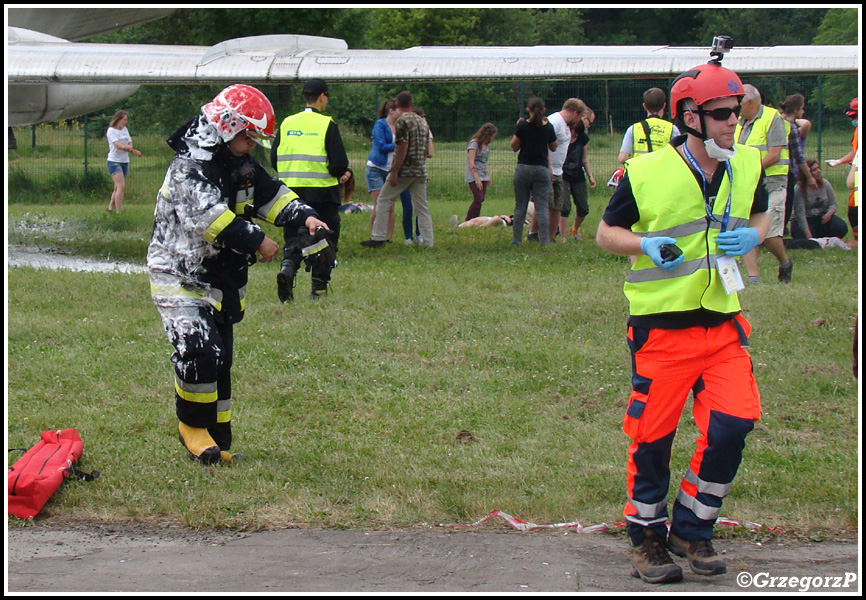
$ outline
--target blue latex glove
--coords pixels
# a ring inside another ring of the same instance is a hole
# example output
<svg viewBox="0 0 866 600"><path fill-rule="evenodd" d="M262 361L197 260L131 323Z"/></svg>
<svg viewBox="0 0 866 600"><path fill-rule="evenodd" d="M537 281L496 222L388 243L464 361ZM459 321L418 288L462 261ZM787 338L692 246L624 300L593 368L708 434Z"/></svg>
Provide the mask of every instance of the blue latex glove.
<svg viewBox="0 0 866 600"><path fill-rule="evenodd" d="M721 233L717 236L716 241L719 250L725 251L726 255L731 256L741 256L749 252L759 244L759 236L757 230L751 227L744 227Z"/></svg>
<svg viewBox="0 0 866 600"><path fill-rule="evenodd" d="M661 246L667 244L676 244L676 239L668 237L644 237L641 241L641 251L650 258L655 265L667 271L671 271L677 268L683 262L684 258L682 255L671 261L663 262L660 250Z"/></svg>

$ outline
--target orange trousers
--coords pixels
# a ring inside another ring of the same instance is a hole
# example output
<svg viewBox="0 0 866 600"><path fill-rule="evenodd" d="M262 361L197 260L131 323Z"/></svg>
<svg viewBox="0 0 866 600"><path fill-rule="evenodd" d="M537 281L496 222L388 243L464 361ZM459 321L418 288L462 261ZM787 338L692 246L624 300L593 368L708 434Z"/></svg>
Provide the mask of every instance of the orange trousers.
<svg viewBox="0 0 866 600"><path fill-rule="evenodd" d="M746 436L760 417L760 400L747 347L751 326L741 314L717 327L695 327L678 330L629 327L628 336L633 368L633 388L622 427L632 441L628 451L627 478L628 499L624 511L632 543L640 544L647 528L655 529L664 539L667 534L667 498L670 479L671 446L689 393L694 395L693 417L700 433L692 459L678 491L671 521L671 531L683 540L711 539L714 525L741 461Z"/></svg>

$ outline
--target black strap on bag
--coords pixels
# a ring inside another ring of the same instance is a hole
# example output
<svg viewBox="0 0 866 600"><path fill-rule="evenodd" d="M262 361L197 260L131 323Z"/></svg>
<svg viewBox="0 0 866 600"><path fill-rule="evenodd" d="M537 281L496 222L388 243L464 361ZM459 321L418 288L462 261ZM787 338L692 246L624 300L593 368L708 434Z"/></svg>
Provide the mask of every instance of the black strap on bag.
<svg viewBox="0 0 866 600"><path fill-rule="evenodd" d="M651 140L650 133L651 129L649 125L647 120L642 120L641 123L643 129L646 136L648 151L649 153L653 152L652 142Z"/></svg>

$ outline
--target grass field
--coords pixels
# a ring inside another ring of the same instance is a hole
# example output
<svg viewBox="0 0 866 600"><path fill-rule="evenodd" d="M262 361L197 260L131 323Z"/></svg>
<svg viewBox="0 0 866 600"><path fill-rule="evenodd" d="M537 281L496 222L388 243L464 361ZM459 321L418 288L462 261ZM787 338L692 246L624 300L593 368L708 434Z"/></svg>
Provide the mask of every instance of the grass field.
<svg viewBox="0 0 866 600"><path fill-rule="evenodd" d="M11 267L7 277L8 447L32 446L42 430L76 427L85 442L85 467L103 472L96 483L66 483L46 507L50 514L86 519L179 522L192 527L395 527L472 521L497 508L536 524L579 520L585 524L620 521L625 492L626 437L620 427L630 388L630 361L624 337L627 306L622 290L628 260L604 253L591 241L609 191L600 187L591 196L583 242L510 247L510 229L458 230L446 224L452 214L463 216L471 198L462 186L431 196L436 248L422 249L395 242L377 251L358 246L369 234L369 214L345 215L340 256L330 295L322 302L307 301L309 275L299 277L298 301L280 305L275 290L276 262L252 267L246 319L236 328L234 395L235 449L249 455L245 463L205 468L188 460L176 437L170 348L150 298L146 275L79 273ZM776 284L773 258L762 250L759 261L767 283L742 291L740 299L753 326L752 355L765 414L747 441L743 463L722 516L817 533L851 531L859 521L859 436L858 387L851 374L853 330L858 309L858 253L835 250L793 251L793 283ZM13 202L7 206L9 242L142 263L152 224L152 200L133 196L122 215L107 214L101 199L70 204ZM674 446L672 496L691 455L697 430L685 417ZM510 178L501 171L482 214L512 213ZM154 170L148 184L155 191L163 177Z"/></svg>

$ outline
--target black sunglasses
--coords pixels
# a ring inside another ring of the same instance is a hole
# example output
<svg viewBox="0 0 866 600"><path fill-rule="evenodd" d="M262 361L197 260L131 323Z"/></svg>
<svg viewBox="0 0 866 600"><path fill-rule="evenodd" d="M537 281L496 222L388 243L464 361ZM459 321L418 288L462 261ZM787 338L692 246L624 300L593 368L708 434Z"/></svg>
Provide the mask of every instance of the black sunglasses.
<svg viewBox="0 0 866 600"><path fill-rule="evenodd" d="M734 108L723 107L710 110L701 110L700 112L704 115L708 116L717 121L723 122L728 120L732 114L739 118L742 106L738 105Z"/></svg>

